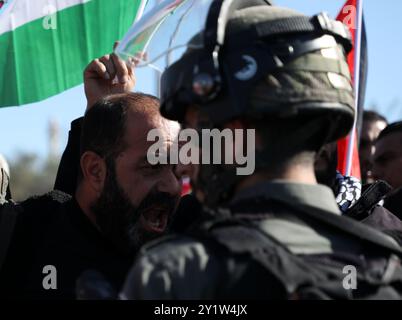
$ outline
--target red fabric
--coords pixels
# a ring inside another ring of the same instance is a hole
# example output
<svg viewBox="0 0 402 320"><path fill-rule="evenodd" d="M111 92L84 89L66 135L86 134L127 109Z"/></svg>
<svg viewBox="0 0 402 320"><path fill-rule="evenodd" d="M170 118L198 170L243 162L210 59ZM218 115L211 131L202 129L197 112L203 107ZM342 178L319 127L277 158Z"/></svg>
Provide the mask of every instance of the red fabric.
<svg viewBox="0 0 402 320"><path fill-rule="evenodd" d="M190 179L186 177L187 178L183 178L182 183L182 189L181 196L184 196L191 193L192 189L191 190Z"/></svg>
<svg viewBox="0 0 402 320"><path fill-rule="evenodd" d="M338 171L345 175L346 171L347 161L347 149L349 144L350 136L350 135L342 139L338 140ZM361 179L360 163L359 159L359 155L357 146L358 144L357 139L357 135L355 135L355 141L354 145L352 161L351 173L350 175L359 179Z"/></svg>
<svg viewBox="0 0 402 320"><path fill-rule="evenodd" d="M357 2L357 0L348 0L342 8L337 18L337 20L342 22L349 27L351 34L352 34L353 44L355 44L356 30ZM338 169L342 174L346 174L347 156L347 151L350 138L350 134L349 136L338 141ZM357 145L357 135L356 133L355 138L352 161L351 176L353 176L360 179L361 177L359 158L358 150ZM353 49L348 56L348 63L349 67L352 77L354 83L355 53Z"/></svg>

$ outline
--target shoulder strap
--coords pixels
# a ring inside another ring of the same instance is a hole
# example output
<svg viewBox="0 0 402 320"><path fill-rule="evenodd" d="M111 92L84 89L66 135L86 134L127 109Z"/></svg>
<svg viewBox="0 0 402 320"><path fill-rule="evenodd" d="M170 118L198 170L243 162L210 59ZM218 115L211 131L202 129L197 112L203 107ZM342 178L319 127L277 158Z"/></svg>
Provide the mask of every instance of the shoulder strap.
<svg viewBox="0 0 402 320"><path fill-rule="evenodd" d="M285 202L274 199L267 199L263 198L253 199L254 203L259 203L260 206L264 206L264 202L269 201L272 203L276 203L282 207L287 208L294 214L305 218L309 218L315 221L320 222L328 226L336 229L341 233L348 234L369 244L375 245L384 249L388 249L388 251L402 257L402 248L395 242L393 242L391 237L379 231L352 219L347 217L340 216L312 206L299 204L293 204L290 202ZM241 203L242 207L251 206L253 203L245 202L246 203Z"/></svg>
<svg viewBox="0 0 402 320"><path fill-rule="evenodd" d="M2 205L0 209L0 271L5 260L8 250L15 226L17 218L19 213L19 209L18 205L13 203L7 202Z"/></svg>
<svg viewBox="0 0 402 320"><path fill-rule="evenodd" d="M262 230L253 222L233 217L225 220L219 219L214 222L209 221L206 228L202 225L197 236L202 236L209 242L213 241L230 253L237 256L246 255L262 267L278 281L289 299L316 299L353 299L354 292L344 289L342 285L344 261L331 263L324 257L303 258L292 253L284 246ZM358 279L368 287L375 288L382 286L392 286L391 295L385 295L393 299L399 295L399 287L402 282L402 275L400 261L395 255L390 255L386 260L385 270L374 265L368 270L362 271L357 274Z"/></svg>
<svg viewBox="0 0 402 320"><path fill-rule="evenodd" d="M296 289L302 285L312 285L321 277L312 270L303 261L289 251L287 248L264 232L255 224L239 218L231 217L226 219L218 219L214 221L209 221L201 226L197 231L193 230L192 235L208 241L213 241L234 255L247 255L269 272L279 281L288 295L289 296L294 293Z"/></svg>
<svg viewBox="0 0 402 320"><path fill-rule="evenodd" d="M402 255L402 249L396 242L394 243L389 236L377 230L367 226L359 222L347 217L338 216L333 214L327 213L317 208L309 206L300 206L297 208L293 208L295 212L302 212L305 216L313 218L314 220L321 221L329 225L338 229L343 232L358 238L363 241L387 249L392 253L396 254L401 257ZM284 205L292 206L288 203Z"/></svg>

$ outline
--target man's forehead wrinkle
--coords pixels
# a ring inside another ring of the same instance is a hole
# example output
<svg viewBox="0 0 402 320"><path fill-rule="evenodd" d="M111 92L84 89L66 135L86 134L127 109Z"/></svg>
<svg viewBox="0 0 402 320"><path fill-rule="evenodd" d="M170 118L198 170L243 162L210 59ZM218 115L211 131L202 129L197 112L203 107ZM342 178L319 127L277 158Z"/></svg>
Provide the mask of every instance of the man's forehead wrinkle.
<svg viewBox="0 0 402 320"><path fill-rule="evenodd" d="M125 138L129 140L128 143L129 145L138 144L146 144L148 132L154 129L159 129L157 117L155 114L151 113L133 111L131 110L128 114L126 126L126 133Z"/></svg>
<svg viewBox="0 0 402 320"><path fill-rule="evenodd" d="M155 139L149 141L148 136L151 130L158 129L156 141L160 141L162 147L160 152L165 155L169 154L171 146L174 145L177 136L178 136L180 128L178 123L164 118L158 113L152 112L145 112L134 110L130 110L127 115L126 132L124 138L126 140L127 148L127 152L132 155L136 154L136 164L148 163L147 158L148 149L155 143Z"/></svg>
<svg viewBox="0 0 402 320"><path fill-rule="evenodd" d="M180 126L177 122L168 120L160 116L160 117L155 125L155 127L151 129L157 129L157 140L162 142L163 143L171 144L175 142L178 138L180 130Z"/></svg>

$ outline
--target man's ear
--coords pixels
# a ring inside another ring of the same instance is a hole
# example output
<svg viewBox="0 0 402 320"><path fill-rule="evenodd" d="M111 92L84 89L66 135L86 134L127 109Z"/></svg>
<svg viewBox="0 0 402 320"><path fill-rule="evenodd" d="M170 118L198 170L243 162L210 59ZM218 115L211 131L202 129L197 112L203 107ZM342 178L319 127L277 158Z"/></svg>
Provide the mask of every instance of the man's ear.
<svg viewBox="0 0 402 320"><path fill-rule="evenodd" d="M87 152L83 153L80 159L80 164L83 176L83 180L87 182L87 183L95 192L100 194L103 189L105 179L107 171L106 164L104 159L94 152L90 151L85 151Z"/></svg>

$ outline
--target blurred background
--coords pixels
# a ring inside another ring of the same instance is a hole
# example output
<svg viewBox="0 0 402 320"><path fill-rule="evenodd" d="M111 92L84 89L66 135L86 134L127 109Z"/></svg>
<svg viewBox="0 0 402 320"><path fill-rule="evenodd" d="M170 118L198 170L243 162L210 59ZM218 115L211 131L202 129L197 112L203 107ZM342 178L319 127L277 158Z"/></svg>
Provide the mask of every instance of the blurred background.
<svg viewBox="0 0 402 320"><path fill-rule="evenodd" d="M18 201L31 195L44 193L52 188L57 170L59 160L67 141L71 121L83 115L86 106L86 102L82 84L63 93L40 102L18 107L0 108L1 125L0 130L0 152L8 161L11 171L11 186L14 199ZM400 78L402 74L402 43L401 39L402 27L402 20L400 16L402 9L402 1L389 0L381 1L365 0L364 5L364 12L367 31L369 62L365 109L374 110L385 116L391 122L402 120L402 88ZM275 0L276 5L289 7L310 15L326 10L334 19L346 0ZM137 83L136 90L153 94L157 92L156 76L151 76L149 70L139 69L137 73ZM149 0L148 9L152 8L157 0Z"/></svg>

